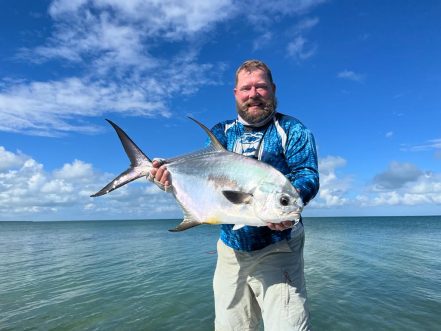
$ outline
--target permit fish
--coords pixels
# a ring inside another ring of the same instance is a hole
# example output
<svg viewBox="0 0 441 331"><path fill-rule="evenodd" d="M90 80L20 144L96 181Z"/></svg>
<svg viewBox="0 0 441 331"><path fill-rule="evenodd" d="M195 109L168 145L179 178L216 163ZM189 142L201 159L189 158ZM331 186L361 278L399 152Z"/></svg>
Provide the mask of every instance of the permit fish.
<svg viewBox="0 0 441 331"><path fill-rule="evenodd" d="M210 141L209 147L181 156L169 159L164 161L171 176L172 188L171 192L182 209L184 217L181 223L169 232L182 231L201 224L234 224L233 230L237 230L246 225L253 226L266 226L268 222L275 223L290 220L298 223L303 207L303 202L297 191L286 177L275 168L261 161L235 153L226 150L209 129L197 120L190 118L200 126L209 137ZM111 121L107 120L115 130L131 163L129 168L123 172L99 191L91 196L96 197L106 194L138 178L148 176L149 172L152 167L152 162L120 127Z"/></svg>

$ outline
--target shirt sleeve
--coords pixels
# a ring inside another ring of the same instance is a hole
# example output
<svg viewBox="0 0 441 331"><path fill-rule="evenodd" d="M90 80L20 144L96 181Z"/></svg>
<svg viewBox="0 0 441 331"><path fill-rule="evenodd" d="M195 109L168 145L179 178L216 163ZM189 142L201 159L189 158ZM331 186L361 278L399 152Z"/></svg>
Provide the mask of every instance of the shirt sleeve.
<svg viewBox="0 0 441 331"><path fill-rule="evenodd" d="M315 197L319 189L319 177L317 155L314 137L312 133L300 123L297 123L288 127L287 138L285 150L285 155L290 171L286 176L298 191L305 205L312 199Z"/></svg>

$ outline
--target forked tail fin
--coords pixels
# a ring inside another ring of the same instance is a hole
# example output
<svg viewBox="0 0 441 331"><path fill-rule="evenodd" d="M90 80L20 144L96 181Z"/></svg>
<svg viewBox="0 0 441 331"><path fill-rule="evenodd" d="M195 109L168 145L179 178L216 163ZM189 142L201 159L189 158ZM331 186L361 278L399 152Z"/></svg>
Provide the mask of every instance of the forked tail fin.
<svg viewBox="0 0 441 331"><path fill-rule="evenodd" d="M103 195L108 193L138 178L147 176L152 165L151 161L132 140L123 130L110 120L106 119L112 126L115 130L118 135L126 153L131 162L130 167L118 176L99 191L90 197L95 197Z"/></svg>

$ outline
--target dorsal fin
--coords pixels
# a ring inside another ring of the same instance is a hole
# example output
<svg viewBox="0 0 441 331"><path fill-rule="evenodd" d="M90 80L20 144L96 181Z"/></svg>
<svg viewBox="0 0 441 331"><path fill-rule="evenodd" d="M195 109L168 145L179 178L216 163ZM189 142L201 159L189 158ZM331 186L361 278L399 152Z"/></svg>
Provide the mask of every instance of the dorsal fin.
<svg viewBox="0 0 441 331"><path fill-rule="evenodd" d="M209 136L211 144L211 147L214 149L212 150L224 151L226 150L223 146L209 129L203 124L197 120L191 117L187 117L197 123L207 134Z"/></svg>

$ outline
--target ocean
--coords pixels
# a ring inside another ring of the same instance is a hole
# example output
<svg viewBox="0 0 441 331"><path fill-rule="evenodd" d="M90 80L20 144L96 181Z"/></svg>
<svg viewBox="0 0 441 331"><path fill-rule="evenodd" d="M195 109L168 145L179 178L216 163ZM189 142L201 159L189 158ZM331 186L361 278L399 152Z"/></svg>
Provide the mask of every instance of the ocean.
<svg viewBox="0 0 441 331"><path fill-rule="evenodd" d="M177 224L179 220L146 220L140 221L22 222L0 222L0 330L97 330L198 331L213 330L214 311L213 307L212 278L216 260L216 245L219 227L204 225L179 233L171 233L166 230ZM314 330L336 331L355 330L441 330L441 216L419 217L365 217L305 218L305 266L307 287Z"/></svg>

